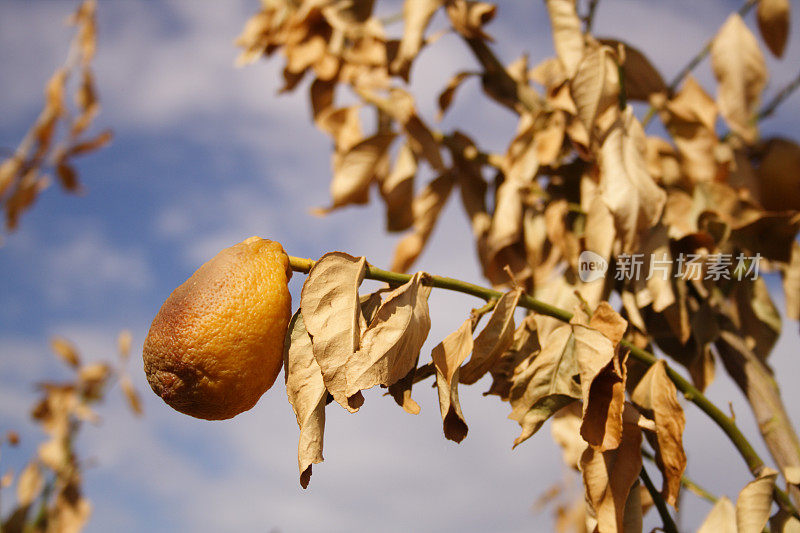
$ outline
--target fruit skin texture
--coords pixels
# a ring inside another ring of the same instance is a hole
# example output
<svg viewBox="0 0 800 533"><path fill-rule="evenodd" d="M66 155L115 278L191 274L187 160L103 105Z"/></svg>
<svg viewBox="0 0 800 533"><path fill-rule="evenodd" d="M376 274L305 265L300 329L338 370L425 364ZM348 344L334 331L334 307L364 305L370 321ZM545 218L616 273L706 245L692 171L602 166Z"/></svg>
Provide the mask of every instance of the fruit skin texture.
<svg viewBox="0 0 800 533"><path fill-rule="evenodd" d="M291 315L291 296L287 287L291 272L288 257L279 243L257 237L251 238L223 250L202 266L167 298L152 323L143 347L144 370L151 387L165 402L178 411L194 417L211 420L227 419L253 407L263 393L271 387L282 367L284 338Z"/></svg>

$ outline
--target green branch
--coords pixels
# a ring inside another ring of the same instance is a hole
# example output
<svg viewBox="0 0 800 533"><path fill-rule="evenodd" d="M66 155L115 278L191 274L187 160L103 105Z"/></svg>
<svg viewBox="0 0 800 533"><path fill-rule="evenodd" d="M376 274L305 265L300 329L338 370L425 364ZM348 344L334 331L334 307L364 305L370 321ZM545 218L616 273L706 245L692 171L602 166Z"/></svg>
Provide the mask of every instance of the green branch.
<svg viewBox="0 0 800 533"><path fill-rule="evenodd" d="M665 364L667 374L686 399L696 405L714 421L725 433L741 455L754 477L758 477L765 465L763 461L733 420L708 399L705 395L671 367ZM428 281L432 287L455 291L481 298L487 302L502 297L502 292L453 278L431 275ZM524 293L520 298L517 305L543 315L549 316L567 323L573 318L573 313L533 298ZM408 274L386 271L367 264L365 278L388 283L397 286L408 282L412 278ZM619 343L629 349L631 357L648 366L652 366L657 360L655 355L638 347L625 339ZM800 520L800 513L784 491L775 486L773 498L780 507ZM291 270L308 273L314 265L315 261L308 259L289 256Z"/></svg>
<svg viewBox="0 0 800 533"><path fill-rule="evenodd" d="M717 502L718 498L686 475L682 475L681 480L681 485L699 497L713 504ZM647 450L642 449L641 454L643 457L653 463L656 462L655 456Z"/></svg>

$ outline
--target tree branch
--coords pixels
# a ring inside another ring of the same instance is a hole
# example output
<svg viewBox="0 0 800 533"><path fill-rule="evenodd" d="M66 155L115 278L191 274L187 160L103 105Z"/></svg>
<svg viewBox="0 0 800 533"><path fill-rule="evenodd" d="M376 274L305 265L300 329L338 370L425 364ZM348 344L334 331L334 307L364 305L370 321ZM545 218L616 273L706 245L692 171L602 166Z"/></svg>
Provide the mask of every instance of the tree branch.
<svg viewBox="0 0 800 533"><path fill-rule="evenodd" d="M758 477L765 465L763 461L733 420L708 399L705 395L671 367L665 363L666 373L687 399L696 405L714 421L728 437L744 460L754 477ZM431 275L428 280L432 287L455 291L481 298L487 301L500 298L503 293L498 291L453 278ZM573 313L533 298L524 293L520 298L517 305L543 315L549 316L567 323L572 319ZM383 270L367 264L365 278L389 283L395 285L406 283L411 279L411 275ZM619 343L629 349L631 357L650 367L658 360L655 355L638 347L625 339ZM780 507L800 520L800 513L785 492L775 486L773 497ZM309 272L316 262L309 259L290 256L289 260L292 270L305 273Z"/></svg>
<svg viewBox="0 0 800 533"><path fill-rule="evenodd" d="M678 533L678 530L668 510L667 505L662 496L655 487L644 466L641 467L640 476L651 497L663 522L663 530L667 533Z"/></svg>

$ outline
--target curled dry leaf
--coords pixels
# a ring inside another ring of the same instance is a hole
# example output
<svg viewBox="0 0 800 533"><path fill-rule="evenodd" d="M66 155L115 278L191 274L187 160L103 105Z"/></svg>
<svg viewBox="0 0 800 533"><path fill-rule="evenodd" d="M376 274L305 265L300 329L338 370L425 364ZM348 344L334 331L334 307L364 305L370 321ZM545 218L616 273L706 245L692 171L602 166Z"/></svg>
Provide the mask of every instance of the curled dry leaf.
<svg viewBox="0 0 800 533"><path fill-rule="evenodd" d="M674 507L677 506L682 476L686 467L687 460L683 446L682 437L685 426L685 418L682 407L678 404L676 387L667 375L665 361L659 360L650 367L631 395L633 403L655 422L656 430L656 461L663 475L662 493L666 501Z"/></svg>
<svg viewBox="0 0 800 533"><path fill-rule="evenodd" d="M132 340L132 333L127 329L121 331L118 336L117 340L118 352L121 359L125 362L129 357L131 348Z"/></svg>
<svg viewBox="0 0 800 533"><path fill-rule="evenodd" d="M129 377L127 376L123 376L120 381L120 386L122 390L131 411L137 416L140 416L144 413L139 395Z"/></svg>
<svg viewBox="0 0 800 533"><path fill-rule="evenodd" d="M459 370L462 364L473 348L472 327L472 321L469 317L459 329L449 335L438 345L432 350L432 359L436 369L436 382L445 437L456 442L460 442L467 436L468 428L462 413L458 397Z"/></svg>
<svg viewBox="0 0 800 533"><path fill-rule="evenodd" d="M620 445L615 449L602 452L588 446L581 458L580 464L587 501L594 511L597 521L597 530L602 532L609 531L624 531L625 507L632 487L639 475L642 466L641 449L642 436L640 428L636 424L624 423Z"/></svg>
<svg viewBox="0 0 800 533"><path fill-rule="evenodd" d="M795 242L792 246L791 258L790 261L783 271L783 284L786 306L786 312L788 317L793 320L800 320L800 244Z"/></svg>
<svg viewBox="0 0 800 533"><path fill-rule="evenodd" d="M419 271L406 283L388 294L365 331L361 334L360 347L347 363L346 378L347 384L346 395L350 397L376 385L390 386L406 376L416 365L420 350L430 329L430 319L427 301L432 287L424 282L427 274Z"/></svg>
<svg viewBox="0 0 800 533"><path fill-rule="evenodd" d="M32 461L26 466L20 474L17 480L17 500L20 507L27 507L39 496L44 486L44 477L38 462Z"/></svg>
<svg viewBox="0 0 800 533"><path fill-rule="evenodd" d="M456 74L449 80L447 85L438 98L438 107L437 120L441 120L452 103L456 91L464 81L470 77L475 75L476 73L468 71L461 71Z"/></svg>
<svg viewBox="0 0 800 533"><path fill-rule="evenodd" d="M405 0L403 6L404 30L396 56L390 66L391 72L396 73L408 81L411 64L423 45L425 31L435 12L444 4L444 0Z"/></svg>
<svg viewBox="0 0 800 533"><path fill-rule="evenodd" d="M417 172L417 158L406 142L399 149L393 168L385 178L380 180L380 192L386 206L386 229L391 232L407 230L414 223L413 205L414 191L414 178Z"/></svg>
<svg viewBox="0 0 800 533"><path fill-rule="evenodd" d="M736 511L731 501L727 497L723 496L714 505L701 526L698 530L698 533L737 533L736 520Z"/></svg>
<svg viewBox="0 0 800 533"><path fill-rule="evenodd" d="M79 368L81 365L80 357L77 350L72 343L71 343L66 339L62 337L55 337L51 339L51 348L56 355L63 361L73 368Z"/></svg>
<svg viewBox="0 0 800 533"><path fill-rule="evenodd" d="M446 173L432 180L414 199L412 206L414 218L413 230L400 241L395 249L391 270L403 272L407 271L420 255L437 222L440 213L450 194L455 180L451 173Z"/></svg>
<svg viewBox="0 0 800 533"><path fill-rule="evenodd" d="M581 28L581 23L577 13L575 0L547 0L547 7L551 23L554 45L558 57L568 78L573 77L584 54L584 38Z"/></svg>
<svg viewBox="0 0 800 533"><path fill-rule="evenodd" d="M484 328L475 340L472 357L460 370L460 382L468 385L473 384L486 374L497 362L503 353L510 348L514 340L515 325L514 320L514 314L517 304L522 293L522 289L515 289L504 294L497 302L489 320Z"/></svg>
<svg viewBox="0 0 800 533"><path fill-rule="evenodd" d="M782 57L788 37L790 18L790 4L789 0L759 0L757 8L757 19L758 25L762 38L774 56L779 58Z"/></svg>
<svg viewBox="0 0 800 533"><path fill-rule="evenodd" d="M509 418L517 421L522 428L521 434L514 442L515 447L538 431L545 421L562 408L581 397L581 388L576 378L580 373L575 346L575 338L572 325L563 325L551 331L546 337L541 339L542 349L532 360L525 361L515 369L510 392L510 401L512 408Z"/></svg>
<svg viewBox="0 0 800 533"><path fill-rule="evenodd" d="M777 472L769 468L765 468L756 480L750 482L740 491L736 505L736 524L738 533L760 533L766 525L771 512L773 492L777 476Z"/></svg>
<svg viewBox="0 0 800 533"><path fill-rule="evenodd" d="M800 145L788 139L774 138L766 141L763 154L756 170L758 198L765 209L772 211L800 210Z"/></svg>
<svg viewBox="0 0 800 533"><path fill-rule="evenodd" d="M347 363L360 346L359 318L361 314L358 289L365 275L366 262L363 257L356 258L342 252L331 252L323 256L310 271L302 289L300 307L306 328L313 341L313 351L315 358L321 369L325 385L335 401L352 412L356 412L364 400L359 394L352 398L347 398L347 384L346 375Z"/></svg>
<svg viewBox="0 0 800 533"><path fill-rule="evenodd" d="M550 425L551 433L554 440L562 448L562 457L563 463L578 471L580 460L588 445L586 441L580 436L580 429L582 421L582 414L580 405L576 402L569 405L560 410L554 415Z"/></svg>
<svg viewBox="0 0 800 533"><path fill-rule="evenodd" d="M617 50L618 46L622 46L624 51L624 60L623 69L625 80L625 95L628 100L650 101L651 96L667 92L667 85L658 71L641 51L627 43L614 39L599 39L600 42L613 50Z"/></svg>
<svg viewBox="0 0 800 533"><path fill-rule="evenodd" d="M734 13L729 17L713 40L710 53L713 70L719 84L717 100L721 114L733 131L740 135L745 142L752 143L756 140L756 128L751 118L756 110L761 93L767 81L767 70L763 55L755 38L738 13Z"/></svg>
<svg viewBox="0 0 800 533"><path fill-rule="evenodd" d="M502 354L497 362L490 371L493 381L489 390L483 395L496 395L505 401L509 400L510 393L514 371L524 360L532 357L539 352L540 348L535 314L528 314L515 331L512 344L506 352Z"/></svg>
<svg viewBox="0 0 800 533"><path fill-rule="evenodd" d="M604 140L600 152L600 195L614 216L617 229L624 250L630 252L636 250L643 237L660 219L666 200L666 193L653 180L647 171L645 156L645 136L641 126L629 106Z"/></svg>
<svg viewBox="0 0 800 533"><path fill-rule="evenodd" d="M496 6L490 3L468 0L449 0L446 5L446 10L453 28L464 37L468 39L486 39L491 40L491 37L483 31L483 26L492 20L496 13Z"/></svg>
<svg viewBox="0 0 800 533"><path fill-rule="evenodd" d="M591 137L595 137L595 125L599 128L600 138L617 115L618 97L620 89L618 71L615 54L613 50L607 46L599 46L585 54L575 74L570 83L570 91L577 110L578 116Z"/></svg>
<svg viewBox="0 0 800 533"><path fill-rule="evenodd" d="M284 351L285 380L288 399L295 413L300 432L298 447L298 461L301 486L307 488L312 472L312 465L324 461L322 456L327 391L320 366L315 359L312 341L306 329L301 312L298 310L293 317L288 330Z"/></svg>

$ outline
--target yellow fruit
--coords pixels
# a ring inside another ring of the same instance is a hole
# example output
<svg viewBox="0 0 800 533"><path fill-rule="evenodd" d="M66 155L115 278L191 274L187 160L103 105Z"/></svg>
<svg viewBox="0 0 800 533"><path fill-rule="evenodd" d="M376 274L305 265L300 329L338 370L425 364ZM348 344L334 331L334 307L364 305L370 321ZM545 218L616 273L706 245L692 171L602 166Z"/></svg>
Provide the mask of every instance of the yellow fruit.
<svg viewBox="0 0 800 533"><path fill-rule="evenodd" d="M288 257L279 243L252 236L243 242L223 250L202 266L169 296L152 322L143 350L144 369L152 389L168 404L176 410L194 417L212 420L228 419L253 407L263 393L271 387L282 367L284 338L291 315L291 297L287 287L291 274Z"/></svg>

